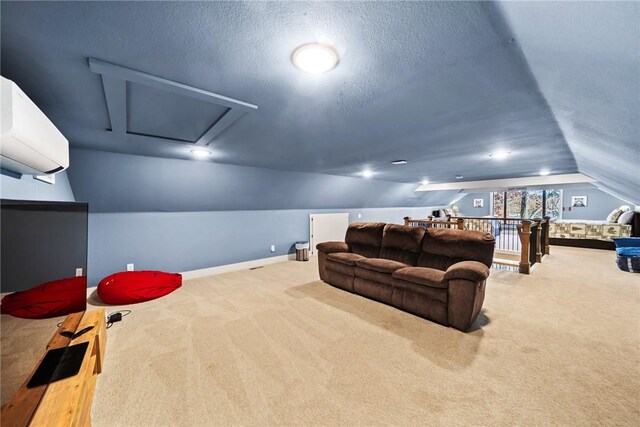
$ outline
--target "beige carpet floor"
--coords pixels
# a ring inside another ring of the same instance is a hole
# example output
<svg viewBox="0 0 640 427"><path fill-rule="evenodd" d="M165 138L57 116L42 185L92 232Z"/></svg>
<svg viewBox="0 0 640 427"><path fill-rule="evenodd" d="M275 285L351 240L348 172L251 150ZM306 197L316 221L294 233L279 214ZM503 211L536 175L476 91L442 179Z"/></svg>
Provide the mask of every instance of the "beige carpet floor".
<svg viewBox="0 0 640 427"><path fill-rule="evenodd" d="M557 425L640 425L640 276L618 271L611 251L552 247L553 254L529 276L492 269L483 312L471 333L464 334L332 287L318 280L316 262L288 262L186 282L181 289L159 300L126 307L134 312L108 330L105 370L98 379L92 415L94 426L325 425ZM56 320L19 322L2 316L2 400L7 399L33 365L23 361L38 353L34 338L51 336Z"/></svg>

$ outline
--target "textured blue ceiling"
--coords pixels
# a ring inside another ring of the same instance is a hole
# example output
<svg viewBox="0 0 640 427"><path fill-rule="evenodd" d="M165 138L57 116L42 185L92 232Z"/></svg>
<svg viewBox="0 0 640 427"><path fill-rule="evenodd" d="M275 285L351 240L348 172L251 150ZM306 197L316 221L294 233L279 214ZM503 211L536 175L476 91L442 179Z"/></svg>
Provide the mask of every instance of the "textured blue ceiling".
<svg viewBox="0 0 640 427"><path fill-rule="evenodd" d="M598 180L600 188L632 203L640 205L640 2L575 2L547 4L534 2L530 3L502 3L501 7L521 46L532 71L576 159L580 171Z"/></svg>
<svg viewBox="0 0 640 427"><path fill-rule="evenodd" d="M145 141L105 131L110 125L100 76L89 71L86 58L93 57L259 105L260 109L241 118L212 142L213 161L283 170L353 175L367 165L375 170L377 179L414 183L428 177L432 182L450 181L460 173L468 180L535 175L543 166L557 173L575 172L578 167L555 117L531 73L520 47L494 4L475 2L270 2L150 3L146 2L22 3L2 2L2 74L16 81L52 119L71 141L71 146L150 156L188 158L191 147L171 142ZM133 101L134 126L142 130L188 139L202 132L211 113L190 103L141 91ZM296 46L317 40L335 46L342 59L334 71L318 76L303 73L292 65L289 57ZM508 162L494 163L487 155L498 148L513 153ZM400 158L408 159L410 164L391 167L388 162Z"/></svg>

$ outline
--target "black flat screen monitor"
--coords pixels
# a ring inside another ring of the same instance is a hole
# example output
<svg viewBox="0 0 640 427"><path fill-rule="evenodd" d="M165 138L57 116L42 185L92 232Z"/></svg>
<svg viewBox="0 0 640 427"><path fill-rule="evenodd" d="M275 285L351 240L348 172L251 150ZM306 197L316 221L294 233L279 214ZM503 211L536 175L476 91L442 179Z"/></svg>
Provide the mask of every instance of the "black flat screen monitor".
<svg viewBox="0 0 640 427"><path fill-rule="evenodd" d="M46 282L87 274L88 203L9 200L2 199L0 203L0 256L1 260L0 289L2 293L26 290Z"/></svg>

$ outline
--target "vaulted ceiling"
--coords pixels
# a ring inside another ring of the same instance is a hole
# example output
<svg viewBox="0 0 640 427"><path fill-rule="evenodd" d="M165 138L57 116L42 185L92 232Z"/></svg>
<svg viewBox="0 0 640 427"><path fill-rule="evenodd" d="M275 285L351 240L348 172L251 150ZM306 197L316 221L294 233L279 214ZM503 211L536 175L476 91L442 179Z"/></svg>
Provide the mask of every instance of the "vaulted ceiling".
<svg viewBox="0 0 640 427"><path fill-rule="evenodd" d="M256 105L208 143L214 162L282 170L356 176L364 166L375 170L377 179L414 184L427 177L431 182L449 182L458 174L469 180L532 176L544 168L558 174L582 171L624 197L640 199L633 168L638 165L639 113L638 4L527 3L443 2L265 2L153 3L142 2L32 3L1 2L2 74L16 82L68 137L73 147L158 157L191 158L192 142L200 138L225 111L219 106L181 94L130 82L126 86L126 132L114 132L102 76L90 71L88 60L93 58ZM293 49L308 42L325 42L337 48L341 62L333 71L320 75L305 74L290 63ZM508 161L497 163L488 156L497 149L512 152ZM406 165L390 166L395 159L409 159Z"/></svg>
<svg viewBox="0 0 640 427"><path fill-rule="evenodd" d="M501 3L500 7L521 46L535 78L577 162L579 170L597 180L600 188L616 196L636 204L640 204L640 91L640 2L558 2L553 4L533 2L528 4Z"/></svg>

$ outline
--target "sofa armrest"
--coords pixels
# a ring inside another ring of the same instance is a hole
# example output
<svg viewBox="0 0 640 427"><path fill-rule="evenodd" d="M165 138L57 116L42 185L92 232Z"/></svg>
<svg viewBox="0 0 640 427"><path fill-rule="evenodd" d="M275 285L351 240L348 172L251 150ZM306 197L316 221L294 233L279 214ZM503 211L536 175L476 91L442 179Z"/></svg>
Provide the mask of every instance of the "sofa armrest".
<svg viewBox="0 0 640 427"><path fill-rule="evenodd" d="M328 253L346 252L350 252L349 245L344 242L331 241L327 242L320 243L316 245L316 249L323 252Z"/></svg>
<svg viewBox="0 0 640 427"><path fill-rule="evenodd" d="M444 275L444 279L445 281L457 279L464 279L476 282L480 282L486 280L489 275L489 268L485 265L477 261L461 261L450 266L446 271Z"/></svg>

